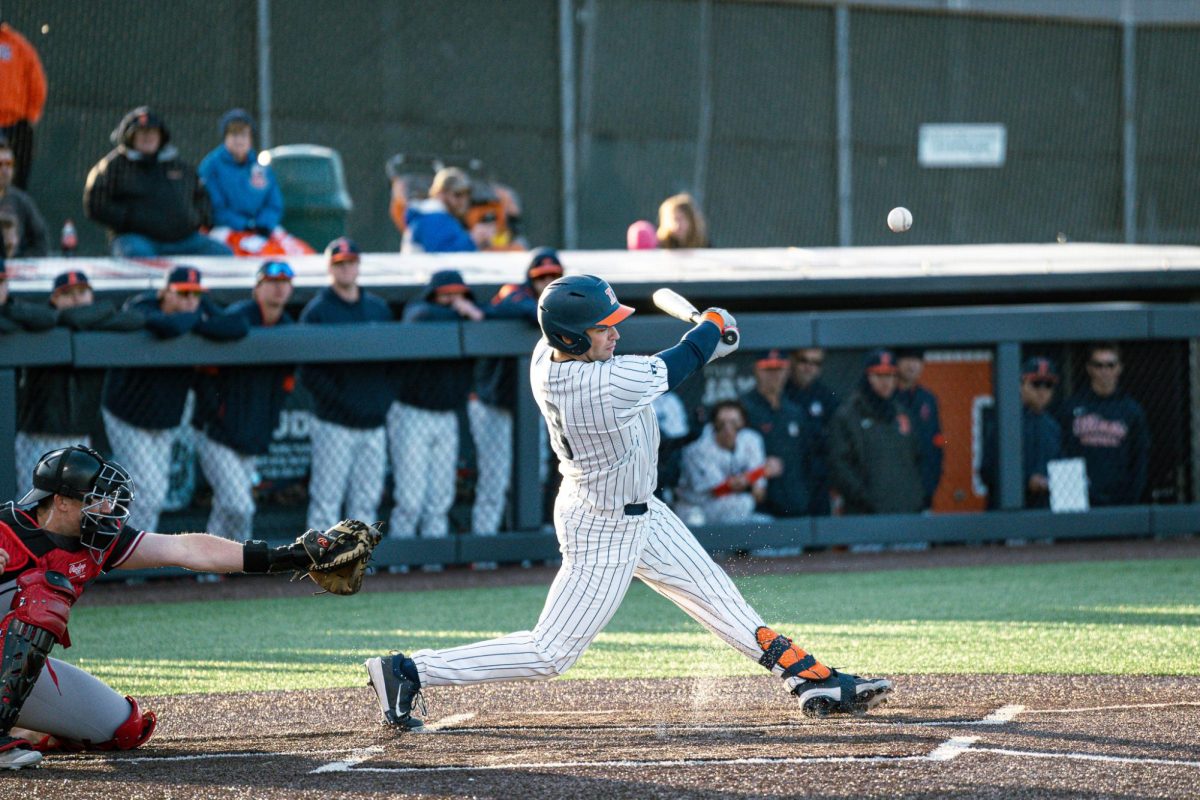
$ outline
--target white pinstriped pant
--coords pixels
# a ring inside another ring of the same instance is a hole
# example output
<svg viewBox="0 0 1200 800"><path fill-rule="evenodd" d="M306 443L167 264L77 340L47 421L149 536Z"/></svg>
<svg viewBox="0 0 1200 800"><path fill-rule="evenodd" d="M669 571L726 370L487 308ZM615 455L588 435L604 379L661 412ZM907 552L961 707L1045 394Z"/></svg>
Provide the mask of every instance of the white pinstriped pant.
<svg viewBox="0 0 1200 800"><path fill-rule="evenodd" d="M172 447L179 433L179 427L163 429L145 429L129 424L104 408L102 413L115 461L128 471L133 480L135 489L134 501L130 507L129 523L140 529L153 532L159 531L159 517L169 489L171 456Z"/></svg>
<svg viewBox="0 0 1200 800"><path fill-rule="evenodd" d="M533 630L517 632L495 639L443 650L421 650L412 654L424 686L457 685L497 681L545 679L561 675L574 664L615 613L635 576L734 648L755 661L763 655L754 633L764 622L670 508L655 497L649 501L649 512L640 516L599 517L569 503L560 496L555 509L555 525L564 561L551 587L539 620Z"/></svg>
<svg viewBox="0 0 1200 800"><path fill-rule="evenodd" d="M419 529L423 538L443 538L449 535L449 512L453 504L459 447L458 419L455 411L432 411L397 402L392 403L387 415L387 432L394 482L394 505L387 533L391 537L413 538Z"/></svg>
<svg viewBox="0 0 1200 800"><path fill-rule="evenodd" d="M513 433L513 414L508 410L472 398L468 404L468 418L475 445L477 472L474 503L472 510L472 532L478 535L492 535L498 532L505 507L512 469Z"/></svg>
<svg viewBox="0 0 1200 800"><path fill-rule="evenodd" d="M384 427L357 429L321 420L313 416L309 428L311 446L310 499L307 522L309 528L323 531L345 518L352 518L369 523L375 521L384 481L385 451ZM344 504L346 515L341 515Z"/></svg>
<svg viewBox="0 0 1200 800"><path fill-rule="evenodd" d="M211 534L236 541L244 542L250 540L256 507L253 496L253 488L255 481L256 456L245 455L222 443L215 441L202 432L197 434L196 447L199 464L213 492L212 506L206 529Z"/></svg>

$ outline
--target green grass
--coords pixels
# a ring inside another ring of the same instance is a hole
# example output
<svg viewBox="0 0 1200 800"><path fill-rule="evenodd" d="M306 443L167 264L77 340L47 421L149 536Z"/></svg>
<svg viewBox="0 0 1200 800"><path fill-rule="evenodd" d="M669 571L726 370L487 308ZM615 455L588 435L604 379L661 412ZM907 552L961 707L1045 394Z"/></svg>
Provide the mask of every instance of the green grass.
<svg viewBox="0 0 1200 800"><path fill-rule="evenodd" d="M1182 559L910 570L839 574L758 576L738 580L741 590L767 621L832 665L873 673L1197 674L1200 665L1200 559ZM320 597L78 608L70 624L75 647L53 654L83 667L126 694L149 694L341 687L362 683L361 659L390 650L452 646L533 626L547 590L537 586L357 595L350 598ZM618 614L566 678L651 677L760 674L761 668L729 649L636 580Z"/></svg>

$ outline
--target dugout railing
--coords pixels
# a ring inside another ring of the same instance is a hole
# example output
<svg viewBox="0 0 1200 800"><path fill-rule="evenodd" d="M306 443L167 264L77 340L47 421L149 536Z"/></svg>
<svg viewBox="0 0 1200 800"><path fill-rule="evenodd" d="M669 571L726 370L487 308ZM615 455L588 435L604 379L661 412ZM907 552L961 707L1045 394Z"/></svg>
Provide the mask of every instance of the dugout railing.
<svg viewBox="0 0 1200 800"><path fill-rule="evenodd" d="M1021 454L1019 378L1023 347L1032 343L1101 341L1186 343L1189 374L1182 384L1190 387L1197 382L1194 342L1200 338L1200 313L1195 305L1113 303L912 309L886 311L740 314L744 352L772 348L865 349L883 345L985 349L991 352L999 442L999 509L985 513L936 513L779 519L769 524L705 526L695 531L703 544L712 551L735 551L777 546L814 547L862 543L977 542L1035 535L1039 538L1188 535L1200 529L1200 505L1190 489L1170 503L1098 508L1075 514L1023 509ZM515 358L521 386L527 383L528 356L538 333L521 322L410 324L394 323L339 328L335 337L327 327L296 326L255 330L245 340L219 344L190 335L169 341L157 341L148 334L74 333L62 329L6 336L0 346L0 489L10 497L15 489L13 449L18 370L22 367L60 365L83 367L149 367L471 358L488 356ZM544 499L538 479L540 416L529 392L520 392L515 415L511 531L492 538L465 534L438 540L385 540L376 554L377 565L552 559L558 554L554 536L543 528ZM676 342L684 329L675 319L647 316L630 320L622 325L622 352L653 352ZM293 514L274 515L273 530L302 530L304 514L300 507ZM1196 401L1189 391L1183 399L1189 440L1195 427ZM198 512L187 518L191 530L204 523ZM1194 447L1185 447L1188 462L1195 460ZM1194 463L1181 466L1194 476Z"/></svg>

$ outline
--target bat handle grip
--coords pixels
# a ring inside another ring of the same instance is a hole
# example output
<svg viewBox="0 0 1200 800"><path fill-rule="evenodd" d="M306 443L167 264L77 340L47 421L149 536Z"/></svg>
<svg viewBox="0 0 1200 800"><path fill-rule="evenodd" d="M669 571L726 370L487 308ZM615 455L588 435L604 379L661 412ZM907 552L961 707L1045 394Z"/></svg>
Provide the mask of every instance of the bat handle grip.
<svg viewBox="0 0 1200 800"><path fill-rule="evenodd" d="M722 333L721 340L728 345L736 344L738 340L738 332L734 330L727 330Z"/></svg>

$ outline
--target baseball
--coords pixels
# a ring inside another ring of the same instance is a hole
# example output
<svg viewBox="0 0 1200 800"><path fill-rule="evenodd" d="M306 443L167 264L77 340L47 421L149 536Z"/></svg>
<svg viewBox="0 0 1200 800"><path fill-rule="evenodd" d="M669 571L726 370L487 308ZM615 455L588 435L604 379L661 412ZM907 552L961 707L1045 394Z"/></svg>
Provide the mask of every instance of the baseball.
<svg viewBox="0 0 1200 800"><path fill-rule="evenodd" d="M888 226L893 232L900 233L909 230L912 224L912 214L906 207L896 207L891 210L887 217L887 222Z"/></svg>

